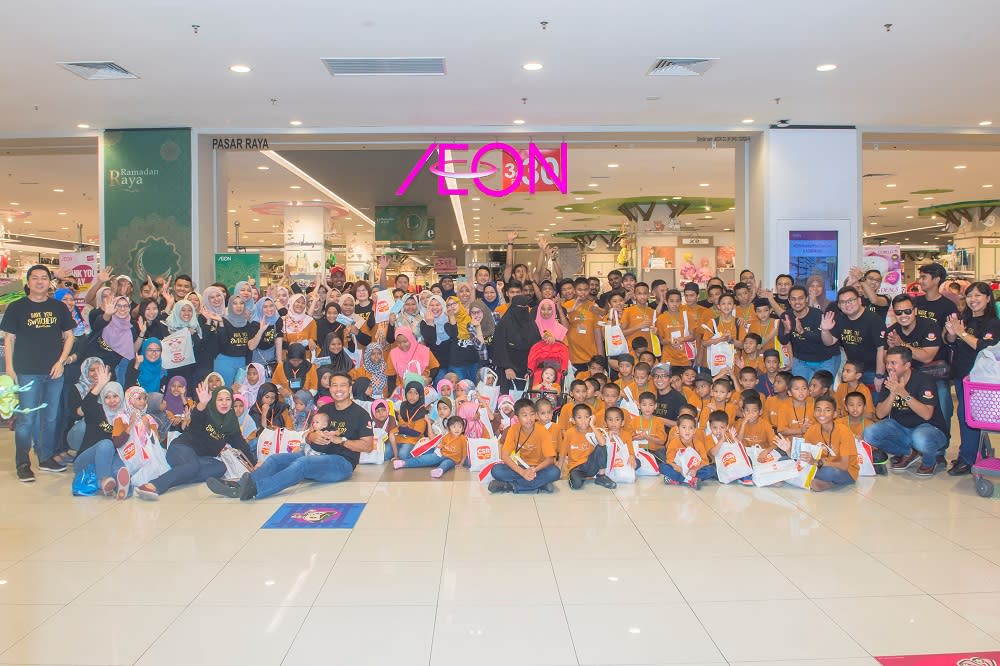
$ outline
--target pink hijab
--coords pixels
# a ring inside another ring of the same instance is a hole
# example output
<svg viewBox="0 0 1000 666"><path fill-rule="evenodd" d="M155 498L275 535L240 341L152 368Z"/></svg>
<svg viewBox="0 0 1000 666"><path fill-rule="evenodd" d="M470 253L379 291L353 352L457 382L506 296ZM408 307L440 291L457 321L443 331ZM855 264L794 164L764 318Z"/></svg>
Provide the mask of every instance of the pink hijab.
<svg viewBox="0 0 1000 666"><path fill-rule="evenodd" d="M543 299L539 304L536 312L535 323L543 340L548 333L557 341L563 341L567 333L567 328L559 323L555 315L556 304L550 299ZM551 318L543 318L541 313L542 305L546 303L551 304L553 314Z"/></svg>
<svg viewBox="0 0 1000 666"><path fill-rule="evenodd" d="M401 328L396 330L395 339L403 337L409 341L409 350L405 352L395 345L389 355L397 376L401 378L407 371L408 364L412 361L416 361L420 366L421 374L428 368L430 359L430 349L422 344L418 343L412 331L408 328Z"/></svg>

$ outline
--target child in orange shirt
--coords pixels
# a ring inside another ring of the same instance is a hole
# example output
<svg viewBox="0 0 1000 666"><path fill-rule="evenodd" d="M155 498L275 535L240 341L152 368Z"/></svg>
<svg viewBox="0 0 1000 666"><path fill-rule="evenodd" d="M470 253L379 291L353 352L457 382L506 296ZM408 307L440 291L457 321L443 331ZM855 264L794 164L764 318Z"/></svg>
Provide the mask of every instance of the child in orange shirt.
<svg viewBox="0 0 1000 666"><path fill-rule="evenodd" d="M772 386L772 395L768 396L764 403L764 408L765 416L772 426L776 427L778 412L781 406L789 400L788 389L793 376L788 371L780 371L775 375Z"/></svg>
<svg viewBox="0 0 1000 666"><path fill-rule="evenodd" d="M575 490L582 488L587 478L593 478L595 484L610 489L617 487L616 483L606 476L604 471L607 466L607 446L593 433L592 420L592 412L586 404L575 405L572 411L572 426L563 431L560 452L560 464L562 476L568 475L568 485Z"/></svg>
<svg viewBox="0 0 1000 666"><path fill-rule="evenodd" d="M640 362L633 368L631 381L624 385L623 388L629 388L633 397L637 399L644 392L655 390L650 379L651 367L648 363Z"/></svg>
<svg viewBox="0 0 1000 666"><path fill-rule="evenodd" d="M732 383L726 378L719 378L712 383L711 390L711 400L706 403L700 412L698 422L699 428L703 431L707 430L708 419L711 412L718 410L725 411L731 422L735 422L736 410L735 404L731 402L733 391Z"/></svg>
<svg viewBox="0 0 1000 666"><path fill-rule="evenodd" d="M808 453L801 454L800 459L808 463L817 464L817 469L810 488L816 492L826 491L836 485L847 485L855 483L860 469L860 463L853 434L846 426L835 422L836 401L830 396L821 396L815 400L814 414L815 422L804 435L805 442L824 445L824 452L816 460Z"/></svg>
<svg viewBox="0 0 1000 666"><path fill-rule="evenodd" d="M525 398L515 402L516 421L512 423L505 436L501 450L501 461L492 468L493 481L487 486L490 493L554 492L554 482L559 479L560 472L555 463L556 451L549 432L538 425L536 412L533 403Z"/></svg>
<svg viewBox="0 0 1000 666"><path fill-rule="evenodd" d="M706 374L698 374L694 382L694 394L693 399L688 398L687 402L697 408L699 420L701 420L702 413L706 411L705 407L711 396L712 382L711 377Z"/></svg>
<svg viewBox="0 0 1000 666"><path fill-rule="evenodd" d="M664 476L664 483L668 485L679 485L686 484L695 490L700 489L702 481L717 478L715 466L709 463L709 458L702 435L698 430L697 420L689 414L679 415L677 421L677 434L667 445L667 463L660 466L660 471ZM677 454L688 448L693 448L702 460L685 470L675 461Z"/></svg>
<svg viewBox="0 0 1000 666"><path fill-rule="evenodd" d="M666 462L665 452L666 442L668 438L665 429L665 423L662 418L654 415L657 404L656 395L651 392L644 392L639 397L640 416L633 418L633 445L650 451L660 463Z"/></svg>
<svg viewBox="0 0 1000 666"><path fill-rule="evenodd" d="M618 403L620 399L620 389L617 384L607 383L601 390L601 401L594 410L595 422L595 428L604 428L608 427L606 420L606 410L612 407L618 407ZM622 412L623 416L623 429L632 431L632 423L633 417L629 414Z"/></svg>
<svg viewBox="0 0 1000 666"><path fill-rule="evenodd" d="M604 433L606 446L611 446L612 438L616 437L625 445L627 453L627 464L634 469L638 466L634 451L632 428L626 426L626 418L630 417L618 407L610 406L605 409L604 418L606 426ZM608 453L609 459L612 453L609 448Z"/></svg>
<svg viewBox="0 0 1000 666"><path fill-rule="evenodd" d="M813 423L812 418L814 403L813 398L809 397L809 385L804 377L796 376L790 381L789 400L778 406L775 427L778 433L787 437L795 437L802 436Z"/></svg>
<svg viewBox="0 0 1000 666"><path fill-rule="evenodd" d="M840 417L846 414L846 396L852 392L860 392L865 399L866 409L864 415L870 422L875 416L872 398L869 388L861 380L864 372L863 363L856 361L846 360L841 372L841 381L834 394L837 404L837 416Z"/></svg>
<svg viewBox="0 0 1000 666"><path fill-rule="evenodd" d="M589 405L587 397L588 391L587 383L580 380L574 380L570 386L570 398L560 409L556 420L557 422L556 426L561 430L566 430L572 427L572 414L573 410L576 405L585 404L593 411L593 407Z"/></svg>
<svg viewBox="0 0 1000 666"><path fill-rule="evenodd" d="M865 395L860 392L853 391L848 393L845 398L845 405L846 415L836 419L837 423L844 425L850 429L855 437L859 439L863 438L864 428L873 423L874 419L868 417L868 404L866 400Z"/></svg>
<svg viewBox="0 0 1000 666"><path fill-rule="evenodd" d="M763 407L758 397L750 396L744 403L744 417L741 421L737 433L737 439L747 448L755 446L760 448L761 452L758 461L764 462L770 457L770 453L775 447L776 438L773 429L767 421L761 418Z"/></svg>
<svg viewBox="0 0 1000 666"><path fill-rule="evenodd" d="M614 382L622 389L629 385L633 379L635 360L633 356L629 354L624 354L610 359L609 363L612 370L616 370L618 374L618 379Z"/></svg>
<svg viewBox="0 0 1000 666"><path fill-rule="evenodd" d="M750 392L754 395L758 396L763 405L764 398L757 390L758 378L758 373L756 369L751 367L745 367L738 371L738 385L739 389L734 398L737 403L737 415L740 415L739 407L742 403L745 396Z"/></svg>
<svg viewBox="0 0 1000 666"><path fill-rule="evenodd" d="M814 400L821 396L828 395L832 395L831 390L833 382L833 375L829 371L823 370L817 370L810 379L808 387L809 391L809 396Z"/></svg>
<svg viewBox="0 0 1000 666"><path fill-rule="evenodd" d="M442 437L436 448L419 456L393 460L393 469L425 467L433 467L430 473L431 478L439 478L463 461L468 449L468 441L464 434L465 422L461 417L453 416L447 420L448 433Z"/></svg>

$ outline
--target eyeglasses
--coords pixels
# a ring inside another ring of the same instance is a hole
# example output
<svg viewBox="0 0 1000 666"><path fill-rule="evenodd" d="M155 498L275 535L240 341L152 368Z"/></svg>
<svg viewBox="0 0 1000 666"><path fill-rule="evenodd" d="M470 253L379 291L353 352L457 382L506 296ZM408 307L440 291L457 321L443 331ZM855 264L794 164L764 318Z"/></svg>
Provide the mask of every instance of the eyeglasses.
<svg viewBox="0 0 1000 666"><path fill-rule="evenodd" d="M857 296L852 298L841 300L838 301L838 305L844 305L852 303L858 300Z"/></svg>
<svg viewBox="0 0 1000 666"><path fill-rule="evenodd" d="M906 308L908 309L904 309L894 310L894 314L898 316L899 315L909 315L913 314L914 310L913 308Z"/></svg>

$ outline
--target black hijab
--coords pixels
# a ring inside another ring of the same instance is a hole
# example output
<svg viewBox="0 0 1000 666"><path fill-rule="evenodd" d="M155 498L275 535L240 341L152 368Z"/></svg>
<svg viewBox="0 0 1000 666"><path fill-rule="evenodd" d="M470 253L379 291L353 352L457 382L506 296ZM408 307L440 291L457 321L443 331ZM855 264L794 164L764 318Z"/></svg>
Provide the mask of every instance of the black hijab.
<svg viewBox="0 0 1000 666"><path fill-rule="evenodd" d="M336 338L341 338L340 332L331 332L326 335L323 344L323 355L329 356L329 366L332 367L334 372L347 374L354 369L354 364L351 358L346 352L343 347L337 355L329 352L330 341Z"/></svg>
<svg viewBox="0 0 1000 666"><path fill-rule="evenodd" d="M426 416L427 411L424 402L424 386L419 382L414 381L406 384L404 389L403 400L400 404L399 412L402 420L411 422L418 417ZM416 403L410 403L407 398L407 394L411 389L417 391L418 395L418 399Z"/></svg>
<svg viewBox="0 0 1000 666"><path fill-rule="evenodd" d="M287 404L280 399L280 394L276 385L271 382L264 382L258 389L256 401L250 409L250 414L258 428L268 427L263 421L263 398L268 393L273 393L276 397L271 409L270 419L273 424L283 413L287 408Z"/></svg>
<svg viewBox="0 0 1000 666"><path fill-rule="evenodd" d="M504 332L503 338L507 349L516 350L526 352L530 350L531 346L540 341L541 337L535 321L535 313L531 305L532 299L525 295L520 295L513 298L508 309L501 320L499 326Z"/></svg>
<svg viewBox="0 0 1000 666"><path fill-rule="evenodd" d="M306 347L299 343L292 343L289 347L286 353L286 357L283 363L283 368L286 379L290 380L293 377L305 376L311 367L311 363L307 360L307 354ZM292 366L289 361L293 359L302 359L302 363L297 369Z"/></svg>

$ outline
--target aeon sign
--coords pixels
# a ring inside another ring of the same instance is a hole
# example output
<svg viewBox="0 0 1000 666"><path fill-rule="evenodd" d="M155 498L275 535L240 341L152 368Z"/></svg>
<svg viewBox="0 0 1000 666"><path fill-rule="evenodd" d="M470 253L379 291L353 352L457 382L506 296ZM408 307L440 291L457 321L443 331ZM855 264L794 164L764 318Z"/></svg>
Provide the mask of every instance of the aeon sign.
<svg viewBox="0 0 1000 666"><path fill-rule="evenodd" d="M450 188L447 179L470 180L480 192L490 197L501 198L518 191L526 191L533 194L538 191L558 191L566 195L568 188L568 173L567 144L561 143L558 151L549 149L540 149L532 142L526 151L520 151L506 143L494 142L482 146L474 154L471 160L455 158L448 153L467 152L469 148L468 144L431 143L396 192L396 196L403 196L418 173L431 162L428 170L438 177L438 193L444 196L469 194L467 188ZM482 180L501 173L501 189L494 189ZM468 170L446 169L447 165L456 165L469 164ZM499 167L490 154L500 152L502 160ZM432 162L435 152L438 158Z"/></svg>

